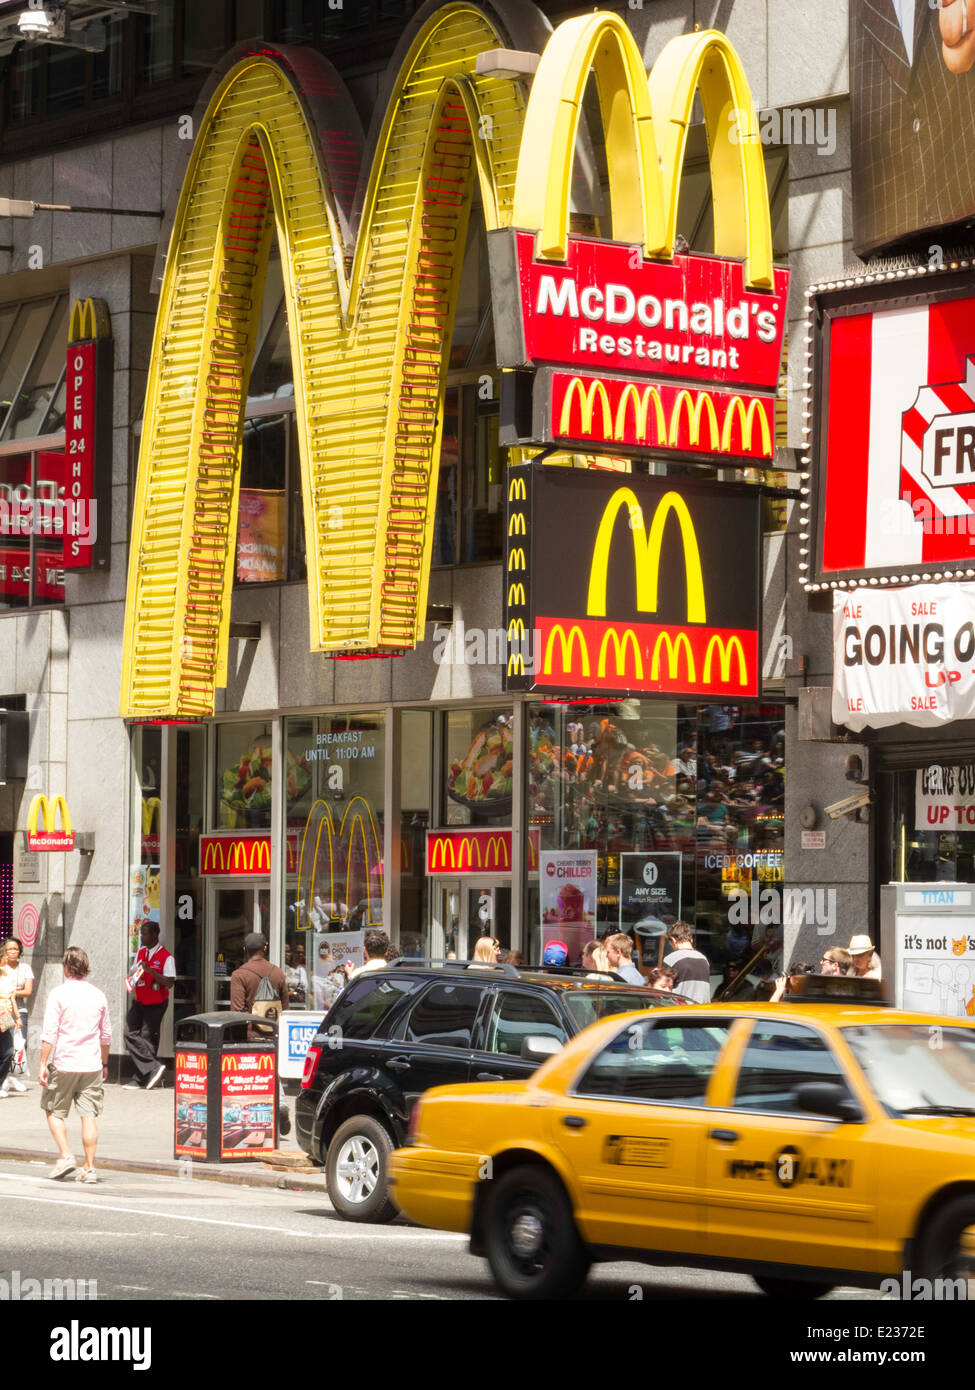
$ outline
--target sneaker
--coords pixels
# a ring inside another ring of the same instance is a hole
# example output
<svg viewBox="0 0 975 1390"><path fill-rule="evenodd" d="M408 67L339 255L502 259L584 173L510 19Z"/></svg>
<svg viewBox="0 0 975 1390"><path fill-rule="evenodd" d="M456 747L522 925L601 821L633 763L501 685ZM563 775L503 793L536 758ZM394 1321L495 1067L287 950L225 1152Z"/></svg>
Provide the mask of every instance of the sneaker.
<svg viewBox="0 0 975 1390"><path fill-rule="evenodd" d="M10 1095L9 1082L9 1078L0 1085L0 1098L5 1098Z"/></svg>
<svg viewBox="0 0 975 1390"><path fill-rule="evenodd" d="M162 1079L165 1075L166 1069L164 1065L159 1065L156 1071L147 1082L145 1088L147 1090L154 1088Z"/></svg>
<svg viewBox="0 0 975 1390"><path fill-rule="evenodd" d="M24 1083L12 1076L9 1076L6 1084L14 1091L20 1093L26 1093L27 1087Z"/></svg>
<svg viewBox="0 0 975 1390"><path fill-rule="evenodd" d="M143 1089L142 1083L135 1079L133 1079L123 1086L123 1089L139 1090Z"/></svg>
<svg viewBox="0 0 975 1390"><path fill-rule="evenodd" d="M53 1180L61 1180L76 1169L76 1164L73 1157L67 1157L59 1160L49 1174L49 1178Z"/></svg>
<svg viewBox="0 0 975 1390"><path fill-rule="evenodd" d="M99 1180L94 1169L82 1169L77 1172L74 1181L88 1185L96 1184Z"/></svg>

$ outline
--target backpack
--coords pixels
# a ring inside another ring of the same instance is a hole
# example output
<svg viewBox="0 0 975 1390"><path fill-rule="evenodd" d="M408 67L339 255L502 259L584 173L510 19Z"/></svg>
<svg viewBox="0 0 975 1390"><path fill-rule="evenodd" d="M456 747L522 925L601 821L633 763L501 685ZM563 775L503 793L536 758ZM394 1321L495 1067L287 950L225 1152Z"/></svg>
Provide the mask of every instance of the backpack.
<svg viewBox="0 0 975 1390"><path fill-rule="evenodd" d="M281 1012L281 1005L280 996L271 981L268 973L260 977L260 982L252 1003L251 1012L270 1021L277 1021ZM258 974L253 969L251 973Z"/></svg>

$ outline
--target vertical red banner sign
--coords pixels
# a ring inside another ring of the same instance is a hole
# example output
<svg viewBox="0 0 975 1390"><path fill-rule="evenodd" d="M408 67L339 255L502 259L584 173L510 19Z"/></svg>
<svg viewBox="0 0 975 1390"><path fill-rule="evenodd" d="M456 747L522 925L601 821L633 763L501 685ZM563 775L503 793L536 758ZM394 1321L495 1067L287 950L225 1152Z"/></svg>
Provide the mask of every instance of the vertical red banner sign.
<svg viewBox="0 0 975 1390"><path fill-rule="evenodd" d="M66 363L64 517L64 568L83 568L91 565L94 534L96 415L96 341L68 343Z"/></svg>

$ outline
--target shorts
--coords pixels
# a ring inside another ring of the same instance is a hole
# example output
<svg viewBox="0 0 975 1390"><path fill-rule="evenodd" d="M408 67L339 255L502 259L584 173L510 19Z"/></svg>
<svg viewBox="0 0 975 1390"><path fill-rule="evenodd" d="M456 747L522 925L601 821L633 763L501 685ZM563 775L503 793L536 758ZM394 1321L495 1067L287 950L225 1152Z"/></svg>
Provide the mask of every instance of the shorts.
<svg viewBox="0 0 975 1390"><path fill-rule="evenodd" d="M40 1102L42 1110L64 1119L68 1119L73 1101L81 1115L97 1117L103 1110L104 1094L101 1070L86 1073L70 1072L60 1072L50 1067L48 1085L41 1091Z"/></svg>

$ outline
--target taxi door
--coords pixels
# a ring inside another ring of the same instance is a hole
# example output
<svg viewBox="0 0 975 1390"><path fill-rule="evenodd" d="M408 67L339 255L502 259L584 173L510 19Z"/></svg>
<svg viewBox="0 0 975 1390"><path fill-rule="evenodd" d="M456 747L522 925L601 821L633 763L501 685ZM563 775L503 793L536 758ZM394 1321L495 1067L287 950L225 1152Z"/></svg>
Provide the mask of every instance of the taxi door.
<svg viewBox="0 0 975 1390"><path fill-rule="evenodd" d="M869 1114L825 1035L807 1024L777 1019L755 1019L749 1032L736 1035L730 1066L723 1069L722 1090L710 1115L706 1141L705 1214L706 1247L710 1256L838 1270L877 1270L876 1221L878 1155ZM842 1122L801 1112L793 1096L797 1087L808 1081L838 1082L860 1106L864 1122Z"/></svg>
<svg viewBox="0 0 975 1390"><path fill-rule="evenodd" d="M708 1087L729 1032L729 1023L719 1018L685 1020L673 1015L656 1020L641 1020L623 1026L610 1043L595 1055L549 1113L550 1140L564 1155L574 1176L579 1226L587 1243L650 1250L696 1253L703 1249L703 1217L704 1137L709 1123L706 1105Z"/></svg>

